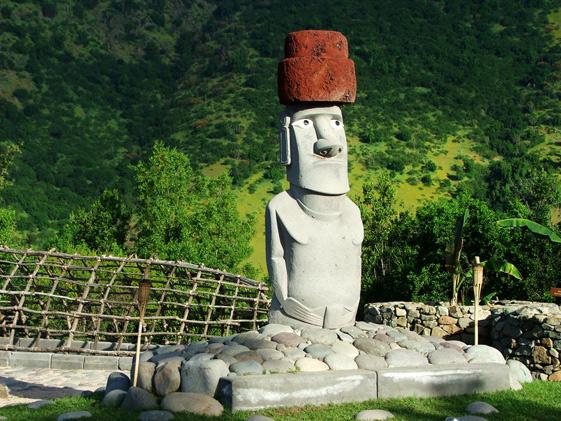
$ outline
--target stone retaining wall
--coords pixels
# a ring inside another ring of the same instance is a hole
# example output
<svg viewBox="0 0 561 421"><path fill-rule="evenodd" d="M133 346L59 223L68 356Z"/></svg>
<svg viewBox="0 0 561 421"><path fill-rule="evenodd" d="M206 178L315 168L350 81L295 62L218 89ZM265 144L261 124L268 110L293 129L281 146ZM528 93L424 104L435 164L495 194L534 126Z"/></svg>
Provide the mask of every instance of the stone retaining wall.
<svg viewBox="0 0 561 421"><path fill-rule="evenodd" d="M478 313L479 343L492 345L501 351L506 358L519 360L528 367L536 378L561 381L561 365L560 361L561 345L561 308L557 304L514 301L501 301L490 305L480 306ZM373 303L365 305L365 320L376 323L381 323L395 327L403 327L421 334L460 340L469 344L473 343L475 322L473 306L451 306L447 303L430 304L410 302L388 302L384 303Z"/></svg>

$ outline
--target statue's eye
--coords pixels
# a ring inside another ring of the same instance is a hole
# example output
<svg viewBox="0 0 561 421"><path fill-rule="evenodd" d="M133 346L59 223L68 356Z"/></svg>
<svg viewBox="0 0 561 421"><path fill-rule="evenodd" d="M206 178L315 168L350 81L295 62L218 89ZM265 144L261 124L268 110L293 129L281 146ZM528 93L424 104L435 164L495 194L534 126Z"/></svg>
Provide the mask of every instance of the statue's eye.
<svg viewBox="0 0 561 421"><path fill-rule="evenodd" d="M307 119L303 119L294 122L293 125L300 128L308 128L313 127L313 123L312 120Z"/></svg>
<svg viewBox="0 0 561 421"><path fill-rule="evenodd" d="M331 121L331 126L336 129L341 128L343 127L343 123L340 120L334 119L332 120Z"/></svg>

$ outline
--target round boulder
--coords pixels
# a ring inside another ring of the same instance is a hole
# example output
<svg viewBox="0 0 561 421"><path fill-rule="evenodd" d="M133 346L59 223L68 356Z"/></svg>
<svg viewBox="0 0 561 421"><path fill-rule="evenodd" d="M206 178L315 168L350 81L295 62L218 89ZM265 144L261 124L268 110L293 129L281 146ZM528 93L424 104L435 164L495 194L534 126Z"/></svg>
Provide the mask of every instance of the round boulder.
<svg viewBox="0 0 561 421"><path fill-rule="evenodd" d="M222 416L224 409L222 405L215 399L207 395L203 394L194 393L174 392L163 398L161 404L162 409L175 413L178 412L187 412L199 415L209 416L213 416L217 417Z"/></svg>

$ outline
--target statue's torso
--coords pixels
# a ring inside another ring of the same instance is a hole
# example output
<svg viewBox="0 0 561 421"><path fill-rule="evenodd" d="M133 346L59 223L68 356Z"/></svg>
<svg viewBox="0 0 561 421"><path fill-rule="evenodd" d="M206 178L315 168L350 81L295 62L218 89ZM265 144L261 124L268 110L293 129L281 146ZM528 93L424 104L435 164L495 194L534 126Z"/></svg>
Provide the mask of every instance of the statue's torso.
<svg viewBox="0 0 561 421"><path fill-rule="evenodd" d="M338 213L334 215L316 214L290 196L286 191L276 196L269 205L269 215L276 218L276 225L284 254L288 284L287 297L295 300L322 318L327 306L343 306L342 311L355 314L360 294L361 262L360 253L363 236L363 229L358 207L345 196Z"/></svg>

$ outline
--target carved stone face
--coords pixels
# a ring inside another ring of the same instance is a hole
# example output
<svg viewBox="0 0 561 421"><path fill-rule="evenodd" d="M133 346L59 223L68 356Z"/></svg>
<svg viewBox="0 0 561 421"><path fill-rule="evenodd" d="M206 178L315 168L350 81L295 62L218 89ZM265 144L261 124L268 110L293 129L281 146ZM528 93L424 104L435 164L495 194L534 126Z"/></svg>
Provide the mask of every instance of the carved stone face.
<svg viewBox="0 0 561 421"><path fill-rule="evenodd" d="M284 142L289 142L290 162L287 168L287 178L290 183L315 192L332 195L346 194L349 190L347 158L348 154L347 145L341 110L337 105L329 107L287 107L283 117L287 117L288 129L289 136L284 137Z"/></svg>

